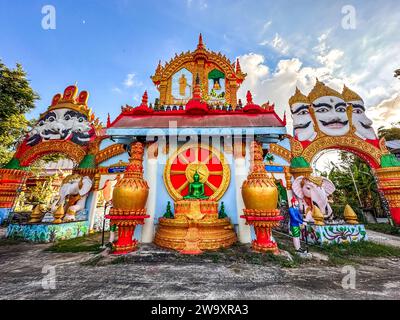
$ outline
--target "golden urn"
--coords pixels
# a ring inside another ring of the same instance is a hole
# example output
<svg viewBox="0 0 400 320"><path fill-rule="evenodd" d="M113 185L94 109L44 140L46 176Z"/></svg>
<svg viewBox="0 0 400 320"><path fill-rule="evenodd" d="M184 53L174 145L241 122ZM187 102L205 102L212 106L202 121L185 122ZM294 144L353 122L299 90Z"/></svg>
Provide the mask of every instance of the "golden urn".
<svg viewBox="0 0 400 320"><path fill-rule="evenodd" d="M250 173L242 186L242 195L246 209L265 211L273 210L277 208L278 200L278 190L273 179L267 174L263 161L263 153L261 145L254 141L251 145L251 153L253 156L251 163Z"/></svg>
<svg viewBox="0 0 400 320"><path fill-rule="evenodd" d="M143 178L143 170L142 161L144 150L144 146L138 142L131 145L131 157L130 162L126 169L124 176L120 181L118 181L114 188L112 202L113 200L113 208L134 212L142 210L146 206L149 190L148 184Z"/></svg>

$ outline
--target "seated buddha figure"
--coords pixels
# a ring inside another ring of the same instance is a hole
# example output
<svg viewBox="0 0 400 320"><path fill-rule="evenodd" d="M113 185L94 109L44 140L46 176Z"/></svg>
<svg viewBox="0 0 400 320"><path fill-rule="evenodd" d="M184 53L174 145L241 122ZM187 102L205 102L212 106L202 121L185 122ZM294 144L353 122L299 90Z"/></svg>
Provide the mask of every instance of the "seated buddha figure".
<svg viewBox="0 0 400 320"><path fill-rule="evenodd" d="M204 183L200 182L200 177L198 173L197 174L197 170L193 176L193 182L189 184L189 190L188 195L184 196L184 199L188 200L199 199L208 199L208 196L205 195L204 187Z"/></svg>

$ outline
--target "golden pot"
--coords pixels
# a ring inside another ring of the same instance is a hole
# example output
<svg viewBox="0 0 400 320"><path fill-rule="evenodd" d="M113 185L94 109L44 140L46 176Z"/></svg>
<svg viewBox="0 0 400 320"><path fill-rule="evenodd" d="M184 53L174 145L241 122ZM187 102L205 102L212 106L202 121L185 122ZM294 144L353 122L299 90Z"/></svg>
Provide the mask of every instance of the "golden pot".
<svg viewBox="0 0 400 320"><path fill-rule="evenodd" d="M267 179L257 180L249 179L243 182L242 189L242 195L243 199L246 209L265 210L271 210L277 208L278 198L278 192L277 188L273 182Z"/></svg>
<svg viewBox="0 0 400 320"><path fill-rule="evenodd" d="M140 179L124 178L116 184L113 193L113 207L115 208L129 210L138 210L144 208L146 204L149 192L149 188L146 181Z"/></svg>

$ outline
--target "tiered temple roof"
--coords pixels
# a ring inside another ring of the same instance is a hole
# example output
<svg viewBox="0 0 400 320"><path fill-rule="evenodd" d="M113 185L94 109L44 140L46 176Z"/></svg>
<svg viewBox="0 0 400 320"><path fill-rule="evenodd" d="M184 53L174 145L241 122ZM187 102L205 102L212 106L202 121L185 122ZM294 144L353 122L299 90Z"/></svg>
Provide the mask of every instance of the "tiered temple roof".
<svg viewBox="0 0 400 320"><path fill-rule="evenodd" d="M159 62L154 76L151 77L160 92L160 97L154 105L149 104L147 92L144 93L141 104L135 107L127 105L121 108L121 114L113 121L107 120L107 135L141 135L147 134L149 129L157 128L162 129L169 129L172 124L177 126L178 130L188 128L196 129L199 133L215 128L229 128L254 129L256 134L285 133L286 117L282 119L276 114L274 104L266 103L261 106L253 102L252 94L248 91L246 97L247 102L244 106L241 101L237 101L236 92L247 75L242 72L239 60L234 63L220 53L216 53L206 49L201 34L196 51L179 54L163 67ZM194 74L192 97L185 103L177 104L171 103L171 86L172 76L184 67L189 69ZM207 92L207 74L214 69L220 70L226 77L227 90L228 94L225 102L217 103L214 100L211 104L203 95L203 90Z"/></svg>

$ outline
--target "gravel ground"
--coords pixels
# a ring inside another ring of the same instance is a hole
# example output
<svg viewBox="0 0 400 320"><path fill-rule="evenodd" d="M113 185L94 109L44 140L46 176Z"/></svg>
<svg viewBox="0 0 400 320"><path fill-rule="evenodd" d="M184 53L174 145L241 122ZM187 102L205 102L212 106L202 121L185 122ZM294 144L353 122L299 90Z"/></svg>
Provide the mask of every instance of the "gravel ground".
<svg viewBox="0 0 400 320"><path fill-rule="evenodd" d="M355 266L356 272L356 289L343 289L341 285L344 274L341 267L335 267L313 260L297 268L283 268L273 263L269 265L260 265L234 261L215 261L193 257L176 260L176 253L158 248L153 245L142 245L138 251L129 255L127 260L123 261L107 256L95 255L91 253L55 253L44 251L50 245L46 244L33 245L27 243L7 244L0 239L0 299L291 299L400 299L400 259L365 259ZM52 272L49 266L55 269L55 289L45 288ZM101 263L89 263L101 258Z"/></svg>

